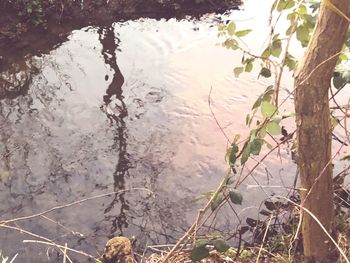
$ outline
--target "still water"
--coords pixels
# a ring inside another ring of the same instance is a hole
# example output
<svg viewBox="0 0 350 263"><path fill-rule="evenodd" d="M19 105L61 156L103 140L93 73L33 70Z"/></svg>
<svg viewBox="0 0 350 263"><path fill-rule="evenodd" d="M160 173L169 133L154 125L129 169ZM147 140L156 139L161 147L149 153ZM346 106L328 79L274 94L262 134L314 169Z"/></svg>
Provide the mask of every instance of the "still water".
<svg viewBox="0 0 350 263"><path fill-rule="evenodd" d="M231 70L240 63L241 55L218 45L217 30L218 21L234 19L241 28L260 28L246 40L257 50L262 49L266 35L269 5L247 0L244 11L232 11L224 16L208 15L199 20L165 20L141 19L134 21L118 22L106 27L89 27L73 31L66 42L59 44L47 54L26 58L25 67L15 76L23 80L24 91L16 95L6 96L0 101L0 149L1 153L0 166L0 215L2 220L37 213L58 205L65 204L92 196L135 187L147 188L153 192L153 196L140 189L86 202L50 213L43 217L18 222L17 226L70 247L95 255L102 250L107 239L115 235L135 236L140 251L148 245L174 243L196 217L196 210L202 205L194 200L202 193L215 189L227 170L224 158L227 141L217 126L208 106L209 91L212 87L211 100L214 113L226 133L232 138L236 134L249 132L244 123L246 114L257 97L273 80L257 79L256 71L236 79ZM240 188L244 198L242 207L236 207L241 217L256 214L261 201L272 193L282 193L286 190L277 186L292 186L295 175L295 168L288 155L282 148L280 156L272 155L253 175L263 185L271 184L262 191L250 177ZM0 229L0 249L8 256L19 253L19 262L56 262L56 254L43 245L30 243L23 244L21 240L34 238L12 230ZM221 220L230 227L238 222L230 213ZM290 88L290 78L286 77L282 88ZM254 161L247 166L252 168Z"/></svg>

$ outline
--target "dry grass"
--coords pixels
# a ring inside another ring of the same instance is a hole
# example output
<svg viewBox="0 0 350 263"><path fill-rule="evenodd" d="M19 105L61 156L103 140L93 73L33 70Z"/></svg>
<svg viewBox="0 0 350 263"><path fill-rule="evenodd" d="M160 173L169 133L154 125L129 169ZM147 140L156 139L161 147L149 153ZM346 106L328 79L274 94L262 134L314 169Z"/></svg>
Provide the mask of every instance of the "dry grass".
<svg viewBox="0 0 350 263"><path fill-rule="evenodd" d="M209 257L200 261L202 263L222 263L226 262L239 263L251 263L255 262L259 263L263 263L267 262L271 263L284 262L288 263L297 262L303 262L303 258L302 245L294 240L294 236L297 226L298 216L295 216L293 220L290 222L291 228L290 232L273 236L262 245L256 244L255 247L241 249L237 258L237 249L231 247L226 253L220 253L212 250ZM338 235L336 240L339 256L337 263L347 263L350 257L350 222L349 211L347 208L345 212L346 213L338 214L336 223ZM172 263L188 263L192 262L190 258L190 250L188 246L185 249L176 251L172 253L167 262ZM169 255L170 249L165 250L159 250L152 254L141 262L152 263L162 263ZM339 255L341 250L344 255Z"/></svg>
<svg viewBox="0 0 350 263"><path fill-rule="evenodd" d="M257 262L257 257L260 250L260 257L258 262L263 263L277 263L288 262L288 263L295 262L303 262L301 261L293 261L293 259L289 259L287 255L276 254L274 255L265 249L261 251L259 247L248 249L243 250L239 257L235 259L235 256L229 256L230 253L225 253L224 254L213 251L210 253L210 257L204 259L198 262L203 263L253 263ZM189 252L179 251L174 252L167 262L168 263L189 263L193 262L189 256ZM144 262L149 263L163 263L168 253L164 252L159 254L155 253L149 256ZM236 249L230 249L230 252L234 254L236 253Z"/></svg>
<svg viewBox="0 0 350 263"><path fill-rule="evenodd" d="M212 251L209 257L204 259L199 262L204 263L221 263L236 262L233 260L229 257L219 253L215 251ZM169 258L167 262L170 263L191 263L192 261L189 256L190 255L190 251L177 251L173 253L172 254L170 258ZM147 258L146 263L158 263L163 262L166 257L168 253L169 252L162 252L164 253L157 254L155 253L151 255Z"/></svg>
<svg viewBox="0 0 350 263"><path fill-rule="evenodd" d="M338 244L344 252L348 259L350 259L350 216L347 220L347 229L344 230L338 233ZM339 258L339 263L344 263L346 262L343 258Z"/></svg>

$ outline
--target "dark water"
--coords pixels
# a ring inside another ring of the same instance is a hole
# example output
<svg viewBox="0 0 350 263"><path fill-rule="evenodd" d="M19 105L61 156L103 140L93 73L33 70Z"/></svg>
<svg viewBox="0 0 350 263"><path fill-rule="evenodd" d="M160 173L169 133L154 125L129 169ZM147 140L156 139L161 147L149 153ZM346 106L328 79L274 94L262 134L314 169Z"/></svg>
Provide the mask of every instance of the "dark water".
<svg viewBox="0 0 350 263"><path fill-rule="evenodd" d="M68 41L58 46L48 54L37 57L28 57L17 76L21 90L5 94L0 103L1 133L1 154L0 213L2 219L14 218L43 211L57 205L64 204L88 197L134 187L146 188L154 192L154 197L145 191L137 190L89 201L76 206L58 210L43 217L17 222L19 227L73 248L95 255L102 250L108 237L119 235L135 236L140 251L147 245L174 243L196 217L195 209L201 206L193 200L202 193L214 189L220 181L227 168L224 161L226 142L216 125L208 106L209 89L213 87L212 97L213 109L225 130L230 135L244 131L244 112L248 110L259 91L264 90L265 84L252 76L237 80L231 75L233 65L239 58L234 53L217 46L215 17L207 17L200 21L158 21L147 19L114 24L108 27L87 28L72 32ZM8 256L18 252L20 262L56 262L57 253L43 245L30 243L22 244L23 239L38 239L12 230L1 229L0 247ZM254 187L244 199L244 214L257 209L256 197L264 198L264 193ZM263 167L260 172L266 181L265 171ZM268 161L274 163L278 158Z"/></svg>
<svg viewBox="0 0 350 263"><path fill-rule="evenodd" d="M0 153L0 219L7 219L37 213L53 207L100 194L137 187L152 190L154 196L141 189L92 200L47 214L47 218L42 217L18 222L17 226L70 247L95 255L102 251L107 238L118 235L135 236L140 253L147 245L174 243L196 217L196 211L202 204L194 201L200 194L215 189L227 169L224 159L226 143L211 114L208 105L209 89L214 88L211 95L213 111L227 134L231 137L238 133L246 133L245 115L257 97L271 81L257 80L255 72L235 80L231 69L240 62L240 55L217 46L216 28L218 17L208 16L199 21L188 21L140 19L103 27L90 27L72 32L68 41L60 44L48 54L27 58L16 67L17 75L5 70L3 77L15 78L21 88L4 95L0 103ZM240 187L244 198L242 207L236 208L242 218L257 212L262 200L272 193L281 194L294 183L295 169L288 153L282 149L281 156L273 155L253 174L265 188L255 187L256 183L251 177ZM22 239L38 239L12 230L0 229L0 249L7 255L19 254L19 262L57 262L57 253L43 245L30 243L23 244ZM228 230L238 222L230 213L221 217ZM290 79L286 78L284 88L290 87ZM250 18L249 8L241 17ZM255 164L253 159L244 172ZM85 262L87 258L81 257L77 262ZM253 36L252 41L260 36Z"/></svg>

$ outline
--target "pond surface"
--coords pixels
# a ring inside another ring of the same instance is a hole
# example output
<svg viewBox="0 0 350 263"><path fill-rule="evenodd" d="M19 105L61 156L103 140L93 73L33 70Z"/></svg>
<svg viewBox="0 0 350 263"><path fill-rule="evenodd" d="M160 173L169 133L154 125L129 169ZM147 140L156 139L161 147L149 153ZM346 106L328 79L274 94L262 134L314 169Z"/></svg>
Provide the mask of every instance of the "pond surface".
<svg viewBox="0 0 350 263"><path fill-rule="evenodd" d="M236 80L231 70L240 63L241 54L218 46L217 27L218 21L233 18L242 29L261 26L262 21L266 25L269 5L247 0L245 11L234 11L224 16L209 15L199 20L164 20L140 19L136 21L117 22L107 27L89 27L73 31L67 41L56 46L50 53L28 58L17 75L27 87L16 95L6 96L0 101L1 134L0 185L0 217L5 219L34 214L55 206L110 192L137 187L152 190L153 196L143 189L92 200L48 214L44 217L19 222L17 226L60 243L94 255L103 250L107 238L118 235L135 236L140 253L147 245L173 243L196 218L196 210L202 205L194 200L201 194L216 188L227 169L224 158L227 142L215 122L208 105L209 92L212 87L211 100L214 113L224 130L231 138L238 133L246 134L245 116L260 93L273 81L258 79L255 71ZM280 156L273 155L253 174L260 184L272 186L267 188L251 187L257 183L250 178L240 188L244 198L242 208L237 208L242 217L256 213L262 200L272 193L285 193L284 187L292 186L295 176L295 168L286 151L282 151ZM19 252L19 262L55 262L59 259L54 252L39 244L23 244L22 239L37 239L12 230L0 229L0 247L7 256ZM248 44L263 40L268 31L267 27L247 39ZM238 222L229 214L222 218L223 223L230 221L228 229ZM290 76L283 81L283 88L291 88ZM255 45L258 51L263 45Z"/></svg>

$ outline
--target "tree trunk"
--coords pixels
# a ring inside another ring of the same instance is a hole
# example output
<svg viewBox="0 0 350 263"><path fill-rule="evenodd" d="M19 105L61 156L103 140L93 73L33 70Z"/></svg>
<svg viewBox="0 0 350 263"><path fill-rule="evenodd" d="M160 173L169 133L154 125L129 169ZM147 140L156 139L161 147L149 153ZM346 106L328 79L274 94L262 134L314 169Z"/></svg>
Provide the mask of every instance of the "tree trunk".
<svg viewBox="0 0 350 263"><path fill-rule="evenodd" d="M338 56L336 55L341 49L344 42L348 27L347 21L328 7L322 1L315 30L303 59L300 63L295 74L295 102L298 148L298 165L301 181L301 194L301 198L305 208L311 211L328 231L332 234L334 219L333 189L332 180L331 145L331 131L329 105L328 90ZM304 211L302 226L304 252L307 262L336 262L331 259L333 247L331 242L321 229L315 220ZM346 14L350 15L350 0L334 0L331 2Z"/></svg>

